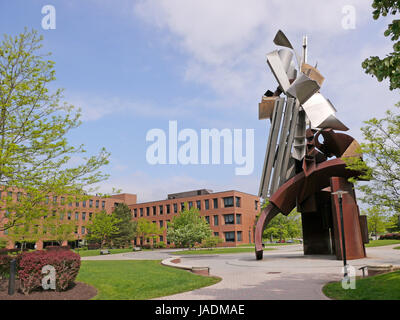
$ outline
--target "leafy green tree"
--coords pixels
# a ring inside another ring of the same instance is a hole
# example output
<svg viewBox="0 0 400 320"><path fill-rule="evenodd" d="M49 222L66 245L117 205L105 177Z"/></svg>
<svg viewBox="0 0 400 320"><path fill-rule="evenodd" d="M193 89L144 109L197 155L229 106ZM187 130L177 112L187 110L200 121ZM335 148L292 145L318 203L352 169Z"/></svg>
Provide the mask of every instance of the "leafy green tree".
<svg viewBox="0 0 400 320"><path fill-rule="evenodd" d="M387 211L378 206L373 206L362 212L367 215L368 224L368 228L372 236L373 235L377 239L379 234L385 233L388 228L392 227L392 223L389 215Z"/></svg>
<svg viewBox="0 0 400 320"><path fill-rule="evenodd" d="M106 244L110 244L111 238L119 232L118 227L119 219L115 218L115 216L107 214L105 211L103 211L97 214L96 214L91 224L87 226L88 232L86 239L89 241L99 242L102 249Z"/></svg>
<svg viewBox="0 0 400 320"><path fill-rule="evenodd" d="M8 195L1 198L0 205L11 214L0 217L0 231L23 225L25 220L40 218L50 212L46 202L46 196L67 195L69 201L85 197L85 192L92 192L91 186L107 177L99 169L108 162L109 154L103 149L95 156L85 156L86 152L83 145L73 146L69 144L66 137L69 132L80 125L80 111L62 101L62 89L52 90L55 77L54 62L45 58L49 55L42 52L42 39L36 31L26 31L16 36L5 35L0 44L0 187ZM73 167L70 161L72 156L82 159L82 164ZM17 202L15 198L16 193L20 193Z"/></svg>
<svg viewBox="0 0 400 320"><path fill-rule="evenodd" d="M172 220L169 224L167 231L167 236L168 240L174 244L179 247L184 247L193 248L196 243L201 243L205 239L211 236L212 231L209 225L205 219L201 217L198 209L194 207L183 210L176 216ZM188 208L187 204L185 204L185 208Z"/></svg>
<svg viewBox="0 0 400 320"><path fill-rule="evenodd" d="M209 237L204 240L203 241L202 246L206 248L213 248L217 247L218 244L223 243L223 239L217 236L213 236Z"/></svg>
<svg viewBox="0 0 400 320"><path fill-rule="evenodd" d="M400 118L399 110L400 106L398 103L393 111L388 110L385 116L381 119L374 118L365 122L366 126L361 128L363 135L364 141L361 145L359 152L363 154L364 159L354 158L346 159L347 167L353 170L357 170L363 173L361 178L371 181L367 184L357 183L355 179L351 179L362 193L360 199L364 202L374 206L380 206L384 208L389 209L398 214L400 213ZM366 73L376 76L377 80L389 79L391 90L400 88L400 20L393 20L385 32L385 36L390 36L392 41L395 41L393 48L394 52L388 54L386 58L371 57L365 60L362 65ZM381 16L394 15L399 12L400 5L400 1L388 0L374 0L373 5L373 16L375 20Z"/></svg>
<svg viewBox="0 0 400 320"><path fill-rule="evenodd" d="M113 246L120 247L125 247L130 245L132 240L136 237L137 229L137 223L132 220L132 215L131 211L127 205L122 203L116 206L112 214L116 218L121 221L117 225L118 233L112 236L111 241L112 239Z"/></svg>
<svg viewBox="0 0 400 320"><path fill-rule="evenodd" d="M393 52L389 53L385 58L380 58L376 56L373 56L367 59L362 63L362 67L365 69L366 73L375 76L379 82L389 78L390 84L390 90L400 88L400 43L399 39L400 33L400 20L395 19L388 26L384 33L384 35L394 41ZM372 6L374 10L373 13L373 18L377 21L381 16L385 17L389 15L395 16L400 11L400 0L374 0Z"/></svg>
<svg viewBox="0 0 400 320"><path fill-rule="evenodd" d="M295 210L287 216L280 214L273 218L264 231L263 236L266 238L270 239L271 243L275 239L279 239L279 241L285 240L288 238L295 239L293 238L301 237L302 228L301 221L301 214Z"/></svg>
<svg viewBox="0 0 400 320"><path fill-rule="evenodd" d="M162 235L164 231L164 228L160 228L154 223L144 218L140 218L137 222L136 232L138 237L139 236L142 240L143 242L146 238L146 240L153 239L153 244L151 245L154 245L154 240L155 240L157 236Z"/></svg>
<svg viewBox="0 0 400 320"><path fill-rule="evenodd" d="M64 212L52 215L43 220L42 224L42 228L46 228L46 235L42 235L49 239L54 240L61 246L64 241L72 241L76 239L75 232L77 225L76 221L72 221L64 220ZM63 219L60 218L63 217Z"/></svg>

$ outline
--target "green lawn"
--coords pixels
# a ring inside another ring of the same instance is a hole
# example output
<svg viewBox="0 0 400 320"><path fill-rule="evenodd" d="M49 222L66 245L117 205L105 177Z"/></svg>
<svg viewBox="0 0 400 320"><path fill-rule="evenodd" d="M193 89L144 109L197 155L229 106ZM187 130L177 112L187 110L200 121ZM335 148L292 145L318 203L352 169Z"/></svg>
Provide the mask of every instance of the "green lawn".
<svg viewBox="0 0 400 320"><path fill-rule="evenodd" d="M75 248L74 252L79 253L81 257L96 256L100 255L100 250L76 250ZM116 254L121 253L132 252L133 250L132 248L128 248L126 249L109 249L111 255L112 254Z"/></svg>
<svg viewBox="0 0 400 320"><path fill-rule="evenodd" d="M330 283L324 286L323 293L330 298L340 300L400 300L400 271L399 271L389 273L365 278L357 279L356 285L356 289L352 290L353 289L344 290L341 285L341 282Z"/></svg>
<svg viewBox="0 0 400 320"><path fill-rule="evenodd" d="M207 277L194 274L187 271L161 265L159 260L127 260L125 261L82 261L81 268L76 281L84 282L93 286L98 290L98 295L92 299L97 300L142 300L165 296L196 289L214 284L222 280L215 277Z"/></svg>
<svg viewBox="0 0 400 320"><path fill-rule="evenodd" d="M299 242L294 242L296 243L265 243L264 245L265 247L276 246L281 246L290 245L299 244ZM253 244L241 244L236 247L250 247L254 248L255 245Z"/></svg>
<svg viewBox="0 0 400 320"><path fill-rule="evenodd" d="M368 244L364 245L367 247L376 247L390 245L396 244L400 244L400 240L371 240Z"/></svg>
<svg viewBox="0 0 400 320"><path fill-rule="evenodd" d="M400 250L400 246L398 247L394 247L394 249Z"/></svg>
<svg viewBox="0 0 400 320"><path fill-rule="evenodd" d="M242 247L233 247L231 248L222 248L206 249L186 250L173 252L170 254L179 255L196 255L215 254L225 254L238 253L249 252L253 252L255 251L254 247L250 248ZM263 250L275 250L271 248L270 248L266 248Z"/></svg>

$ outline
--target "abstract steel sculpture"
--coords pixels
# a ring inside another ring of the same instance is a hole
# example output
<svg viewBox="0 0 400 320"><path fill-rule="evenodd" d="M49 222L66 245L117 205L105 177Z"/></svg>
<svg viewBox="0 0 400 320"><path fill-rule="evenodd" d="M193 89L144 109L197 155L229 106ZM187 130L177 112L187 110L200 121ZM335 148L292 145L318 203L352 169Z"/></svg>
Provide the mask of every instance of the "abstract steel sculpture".
<svg viewBox="0 0 400 320"><path fill-rule="evenodd" d="M320 93L324 78L316 67L307 64L307 36L303 40L303 53L301 58L283 32L279 30L274 40L275 45L285 47L267 54L267 62L279 85L275 92L269 90L265 93L259 106L259 119L270 119L271 123L259 192L259 196L270 202L262 212L257 222L255 234L256 258L261 260L263 256L262 237L263 232L273 217L280 213L287 215L296 207L302 215L304 254L335 254L339 260L342 256L341 228L338 199L330 194L340 189L348 192L343 198L344 230L346 238L346 252L348 260L366 257L364 243L369 242L365 216L360 217L353 186L347 179L351 177L358 177L360 173L347 169L343 157L362 157L357 152L359 145L350 135L334 131L345 131L349 130L335 115L336 111L331 102Z"/></svg>

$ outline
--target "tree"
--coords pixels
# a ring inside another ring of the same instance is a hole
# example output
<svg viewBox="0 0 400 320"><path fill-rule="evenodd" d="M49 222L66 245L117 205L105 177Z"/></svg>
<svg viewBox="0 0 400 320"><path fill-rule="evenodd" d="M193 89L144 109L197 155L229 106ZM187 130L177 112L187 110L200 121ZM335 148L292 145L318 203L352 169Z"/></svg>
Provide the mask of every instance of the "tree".
<svg viewBox="0 0 400 320"><path fill-rule="evenodd" d="M389 78L390 84L390 90L400 88L400 43L399 39L400 35L400 20L393 20L388 26L384 33L385 37L390 37L392 41L395 41L393 48L394 51L382 59L376 56L371 57L367 59L362 63L362 67L364 68L366 73L375 76L379 82ZM374 0L372 6L374 10L373 13L373 18L376 20L382 16L386 17L388 15L396 15L400 10L400 0Z"/></svg>
<svg viewBox="0 0 400 320"><path fill-rule="evenodd" d="M119 233L118 226L117 226L120 221L119 219L115 218L115 216L107 214L104 210L96 215L91 224L87 226L88 232L86 239L89 241L97 241L100 243L100 247L103 248L103 246L110 243L111 237Z"/></svg>
<svg viewBox="0 0 400 320"><path fill-rule="evenodd" d="M391 218L385 210L378 206L374 206L369 208L365 211L362 212L367 215L368 219L368 228L371 234L375 236L376 240L378 238L378 234L385 233L388 228L393 227L392 223L390 218Z"/></svg>
<svg viewBox="0 0 400 320"><path fill-rule="evenodd" d="M301 236L302 229L301 222L301 215L296 210L292 210L294 211L287 216L279 214L273 218L264 231L263 235L265 238L269 238L272 243L274 238L279 238L279 241L286 240L288 237L292 239L296 238Z"/></svg>
<svg viewBox="0 0 400 320"><path fill-rule="evenodd" d="M132 221L132 215L131 211L127 205L122 203L116 206L112 214L117 219L121 222L117 223L118 233L112 236L111 240L114 246L119 247L125 247L130 245L132 240L136 237L137 227L137 223L134 221Z"/></svg>
<svg viewBox="0 0 400 320"><path fill-rule="evenodd" d="M55 214L48 217L43 221L42 226L47 230L45 235L46 237L56 241L61 246L64 241L70 241L75 240L75 230L77 226L76 221L64 221L64 212L60 212L62 213Z"/></svg>
<svg viewBox="0 0 400 320"><path fill-rule="evenodd" d="M169 224L167 231L167 237L169 241L174 243L177 247L185 247L192 248L197 243L201 243L205 239L211 236L212 231L209 225L205 219L201 217L198 209L193 207L192 208L183 210L176 216L172 220ZM187 204L185 204L185 208L188 208Z"/></svg>
<svg viewBox="0 0 400 320"><path fill-rule="evenodd" d="M46 58L47 54L41 52L43 38L34 31L29 32L26 28L23 33L15 37L5 35L0 44L0 187L8 196L2 198L0 205L11 214L0 218L0 232L21 225L25 219L35 219L46 215L50 210L46 204L46 195L66 195L68 201L73 201L77 198L85 198L85 192L90 192L92 185L108 177L99 171L102 166L108 163L109 153L102 148L98 155L86 157L84 146L70 146L65 135L80 125L80 111L65 102L61 103L63 98L61 89L50 92L55 78L54 62ZM71 156L78 157L84 161L81 165L73 166L70 162ZM15 198L15 193L19 194L17 202Z"/></svg>
<svg viewBox="0 0 400 320"><path fill-rule="evenodd" d="M164 228L160 228L154 223L144 218L140 218L137 223L137 227L136 231L138 236L142 239L142 244L145 239L147 240L151 238L151 239L155 240L157 236L162 235L164 231Z"/></svg>
<svg viewBox="0 0 400 320"><path fill-rule="evenodd" d="M217 246L218 244L223 243L223 239L217 236L213 236L209 237L204 240L203 241L203 247L208 248L213 248Z"/></svg>

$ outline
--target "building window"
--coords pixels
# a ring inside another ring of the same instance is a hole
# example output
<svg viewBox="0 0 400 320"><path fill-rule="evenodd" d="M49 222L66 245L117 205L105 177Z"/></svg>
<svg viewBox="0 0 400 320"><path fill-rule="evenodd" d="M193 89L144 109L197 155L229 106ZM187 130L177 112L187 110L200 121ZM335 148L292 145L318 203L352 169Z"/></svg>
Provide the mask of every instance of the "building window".
<svg viewBox="0 0 400 320"><path fill-rule="evenodd" d="M208 210L209 210L209 201L207 198L205 201L205 209Z"/></svg>
<svg viewBox="0 0 400 320"><path fill-rule="evenodd" d="M190 210L193 206L193 202L191 200L189 203L189 208Z"/></svg>
<svg viewBox="0 0 400 320"><path fill-rule="evenodd" d="M166 210L167 214L170 214L170 206L168 203L166 206Z"/></svg>
<svg viewBox="0 0 400 320"><path fill-rule="evenodd" d="M76 207L79 207L79 202L77 202L75 203Z"/></svg>
<svg viewBox="0 0 400 320"><path fill-rule="evenodd" d="M93 214L93 213L89 213L89 219L91 222Z"/></svg>
<svg viewBox="0 0 400 320"><path fill-rule="evenodd" d="M185 210L185 205L182 201L181 205L181 209L182 211Z"/></svg>
<svg viewBox="0 0 400 320"><path fill-rule="evenodd" d="M224 232L225 237L225 241L228 242L235 242L235 232Z"/></svg>
<svg viewBox="0 0 400 320"><path fill-rule="evenodd" d="M67 219L70 220L71 220L71 216L72 214L73 213L69 212L68 213Z"/></svg>
<svg viewBox="0 0 400 320"><path fill-rule="evenodd" d="M68 206L69 204L69 207L72 207L73 203L71 202L69 202Z"/></svg>
<svg viewBox="0 0 400 320"><path fill-rule="evenodd" d="M255 210L258 210L258 202L259 201L255 200Z"/></svg>
<svg viewBox="0 0 400 320"><path fill-rule="evenodd" d="M92 208L93 206L93 201L91 198L89 201L89 207Z"/></svg>
<svg viewBox="0 0 400 320"><path fill-rule="evenodd" d="M241 198L240 197L236 197L235 196L236 202L235 206L237 207L241 207Z"/></svg>
<svg viewBox="0 0 400 320"><path fill-rule="evenodd" d="M135 207L134 212L134 216L136 219L137 215L137 209Z"/></svg>
<svg viewBox="0 0 400 320"><path fill-rule="evenodd" d="M218 200L216 197L214 200L213 198L213 203L214 209L218 208Z"/></svg>
<svg viewBox="0 0 400 320"><path fill-rule="evenodd" d="M208 224L210 224L210 221L209 216L205 216L205 219Z"/></svg>
<svg viewBox="0 0 400 320"><path fill-rule="evenodd" d="M105 209L105 201L102 201L102 209Z"/></svg>
<svg viewBox="0 0 400 320"><path fill-rule="evenodd" d="M219 232L214 232L214 236L217 237L219 237Z"/></svg>
<svg viewBox="0 0 400 320"><path fill-rule="evenodd" d="M79 212L75 212L75 220L79 220Z"/></svg>
<svg viewBox="0 0 400 320"><path fill-rule="evenodd" d="M214 226L218 226L219 224L219 219L218 215L214 215Z"/></svg>
<svg viewBox="0 0 400 320"><path fill-rule="evenodd" d="M49 196L46 195L45 198L45 204L48 204L49 202ZM10 195L9 194L9 196L10 196Z"/></svg>
<svg viewBox="0 0 400 320"><path fill-rule="evenodd" d="M96 200L96 205L95 203L96 208L99 208L99 200Z"/></svg>
<svg viewBox="0 0 400 320"><path fill-rule="evenodd" d="M150 216L150 207L146 207L146 215L149 216Z"/></svg>
<svg viewBox="0 0 400 320"><path fill-rule="evenodd" d="M159 241L162 242L163 242L164 238L163 240L163 236L159 236Z"/></svg>
<svg viewBox="0 0 400 320"><path fill-rule="evenodd" d="M17 201L21 201L21 192L18 192L17 195Z"/></svg>
<svg viewBox="0 0 400 320"><path fill-rule="evenodd" d="M233 201L233 197L227 197L223 198L224 202L224 206L225 208L228 207L233 207L234 205Z"/></svg>
<svg viewBox="0 0 400 320"><path fill-rule="evenodd" d="M163 205L160 205L159 207L160 215L163 215Z"/></svg>
<svg viewBox="0 0 400 320"><path fill-rule="evenodd" d="M140 217L143 217L143 208L140 208Z"/></svg>
<svg viewBox="0 0 400 320"><path fill-rule="evenodd" d="M53 204L56 204L57 202L57 196L53 196Z"/></svg>
<svg viewBox="0 0 400 320"><path fill-rule="evenodd" d="M163 225L163 220L160 220L159 222L160 228L164 228L163 227L164 223Z"/></svg>
<svg viewBox="0 0 400 320"><path fill-rule="evenodd" d="M83 225L81 228L81 234L84 235L86 231L85 227Z"/></svg>
<svg viewBox="0 0 400 320"><path fill-rule="evenodd" d="M153 216L154 216L158 213L156 211L156 206L153 206L152 208L153 212Z"/></svg>
<svg viewBox="0 0 400 320"><path fill-rule="evenodd" d="M233 224L234 224L234 214L226 214L228 215L224 215L224 220L226 225Z"/></svg>
<svg viewBox="0 0 400 320"><path fill-rule="evenodd" d="M85 221L86 219L86 212L82 212L82 220Z"/></svg>
<svg viewBox="0 0 400 320"><path fill-rule="evenodd" d="M237 241L242 241L242 232L241 231L237 231Z"/></svg>
<svg viewBox="0 0 400 320"><path fill-rule="evenodd" d="M86 200L82 201L82 206L85 207L86 207Z"/></svg>
<svg viewBox="0 0 400 320"><path fill-rule="evenodd" d="M174 213L177 213L178 212L177 205L175 202L173 205L174 209Z"/></svg>
<svg viewBox="0 0 400 320"><path fill-rule="evenodd" d="M241 224L241 214L236 214L236 224Z"/></svg>
<svg viewBox="0 0 400 320"><path fill-rule="evenodd" d="M196 206L200 211L201 209L201 202L202 201L198 200L196 202Z"/></svg>
<svg viewBox="0 0 400 320"><path fill-rule="evenodd" d="M60 213L60 220L63 220L64 218L64 213Z"/></svg>
<svg viewBox="0 0 400 320"><path fill-rule="evenodd" d="M61 205L64 205L65 203L65 197L61 197Z"/></svg>

